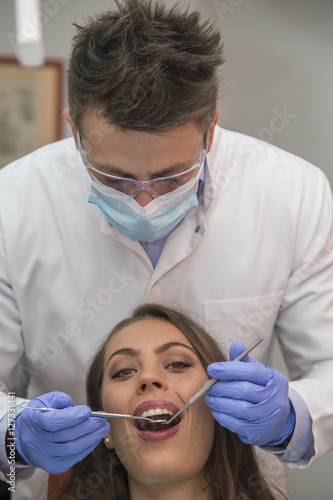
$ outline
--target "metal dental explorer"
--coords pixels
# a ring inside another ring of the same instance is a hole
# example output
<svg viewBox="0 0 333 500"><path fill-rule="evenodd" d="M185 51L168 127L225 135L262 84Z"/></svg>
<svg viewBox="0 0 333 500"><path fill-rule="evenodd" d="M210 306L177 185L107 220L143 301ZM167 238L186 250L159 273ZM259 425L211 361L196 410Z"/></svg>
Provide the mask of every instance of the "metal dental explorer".
<svg viewBox="0 0 333 500"><path fill-rule="evenodd" d="M172 417L170 420L162 422L163 423L169 424L198 399L211 387L220 379L213 378L189 400L187 404L185 404L181 410L174 415ZM264 340L263 337L259 337L237 357L232 361L239 361L243 359L247 355L260 343Z"/></svg>
<svg viewBox="0 0 333 500"><path fill-rule="evenodd" d="M167 423L167 420L163 419L164 420L153 420L152 418L146 417L133 416L128 414L109 413L101 411L92 411L91 416L103 418L126 419L144 420L156 423ZM40 407L36 407L38 408L25 406L22 408L26 409L44 411L58 410L60 408Z"/></svg>

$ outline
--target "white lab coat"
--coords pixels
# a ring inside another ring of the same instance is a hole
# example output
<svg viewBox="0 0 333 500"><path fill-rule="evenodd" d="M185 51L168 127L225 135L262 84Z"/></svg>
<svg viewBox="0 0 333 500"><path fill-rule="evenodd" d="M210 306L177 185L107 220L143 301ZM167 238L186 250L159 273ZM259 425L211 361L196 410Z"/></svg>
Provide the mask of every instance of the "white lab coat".
<svg viewBox="0 0 333 500"><path fill-rule="evenodd" d="M180 307L207 327L226 350L233 340L241 340L248 345L261 334L265 339L252 355L269 365L275 330L292 380L290 385L303 398L311 414L316 453L312 461L333 449L333 325L332 204L330 186L322 172L302 159L255 139L217 127L212 149L208 156L205 186L198 208L192 209L167 240L155 270L139 242L133 242L115 231L96 206L88 203L89 179L71 138L46 146L0 171L0 337L1 355L0 372L4 393L13 388L14 370L24 352L29 373L28 399L53 390L64 391L72 397L75 404L84 403L84 376L87 364L105 336L117 322L127 316L137 304L148 301L160 302ZM5 393L2 406L3 415L7 410L7 397ZM301 460L294 465L304 466L309 462Z"/></svg>

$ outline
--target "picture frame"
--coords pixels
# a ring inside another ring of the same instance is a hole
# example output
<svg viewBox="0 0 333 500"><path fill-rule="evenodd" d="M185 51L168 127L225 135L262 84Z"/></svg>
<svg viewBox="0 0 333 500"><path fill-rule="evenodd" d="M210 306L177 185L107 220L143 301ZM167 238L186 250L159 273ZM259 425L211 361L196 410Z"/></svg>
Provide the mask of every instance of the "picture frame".
<svg viewBox="0 0 333 500"><path fill-rule="evenodd" d="M15 58L0 57L0 168L46 144L59 140L62 136L61 126L62 122L63 88L63 62L58 60L47 60L42 67L22 67Z"/></svg>

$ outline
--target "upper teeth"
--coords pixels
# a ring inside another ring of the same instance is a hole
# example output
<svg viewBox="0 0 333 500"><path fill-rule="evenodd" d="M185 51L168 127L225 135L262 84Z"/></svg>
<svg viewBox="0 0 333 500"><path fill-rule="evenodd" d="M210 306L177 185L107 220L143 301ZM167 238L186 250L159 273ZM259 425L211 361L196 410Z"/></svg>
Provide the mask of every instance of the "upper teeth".
<svg viewBox="0 0 333 500"><path fill-rule="evenodd" d="M163 408L157 408L155 409L151 409L147 411L145 411L139 416L144 417L150 417L155 415L159 415L168 414L172 416L175 414L171 411L167 409Z"/></svg>

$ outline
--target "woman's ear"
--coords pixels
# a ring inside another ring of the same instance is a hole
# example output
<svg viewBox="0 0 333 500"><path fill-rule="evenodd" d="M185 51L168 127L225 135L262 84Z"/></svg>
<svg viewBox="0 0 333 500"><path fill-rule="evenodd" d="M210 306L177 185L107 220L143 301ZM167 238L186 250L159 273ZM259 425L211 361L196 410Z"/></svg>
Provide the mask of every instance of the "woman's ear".
<svg viewBox="0 0 333 500"><path fill-rule="evenodd" d="M105 446L110 450L113 450L114 449L110 433L109 433L103 438Z"/></svg>

